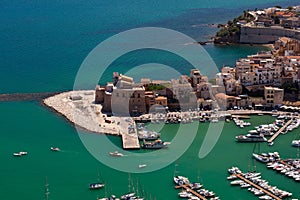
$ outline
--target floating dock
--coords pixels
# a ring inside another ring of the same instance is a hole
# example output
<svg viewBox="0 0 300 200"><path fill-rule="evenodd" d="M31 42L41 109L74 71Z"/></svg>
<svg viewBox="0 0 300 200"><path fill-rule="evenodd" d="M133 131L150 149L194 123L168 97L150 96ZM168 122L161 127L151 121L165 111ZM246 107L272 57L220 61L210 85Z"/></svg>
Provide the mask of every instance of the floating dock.
<svg viewBox="0 0 300 200"><path fill-rule="evenodd" d="M292 123L293 119L290 120L276 132L268 141L268 143L272 143L278 136L278 135L282 133L282 132L286 127Z"/></svg>
<svg viewBox="0 0 300 200"><path fill-rule="evenodd" d="M194 195L199 198L203 200L207 200L207 198L206 198L195 191L189 187L187 186L189 185L178 185L180 186L175 186L176 189L182 188L186 189L186 190Z"/></svg>
<svg viewBox="0 0 300 200"><path fill-rule="evenodd" d="M282 199L278 197L269 191L256 184L242 176L241 174L232 174L234 175L238 178L247 183L251 185L257 189L261 190L262 191L266 194L273 198L273 199L277 200L281 200Z"/></svg>
<svg viewBox="0 0 300 200"><path fill-rule="evenodd" d="M233 115L230 117L234 118L245 119L250 119L250 116L248 115Z"/></svg>

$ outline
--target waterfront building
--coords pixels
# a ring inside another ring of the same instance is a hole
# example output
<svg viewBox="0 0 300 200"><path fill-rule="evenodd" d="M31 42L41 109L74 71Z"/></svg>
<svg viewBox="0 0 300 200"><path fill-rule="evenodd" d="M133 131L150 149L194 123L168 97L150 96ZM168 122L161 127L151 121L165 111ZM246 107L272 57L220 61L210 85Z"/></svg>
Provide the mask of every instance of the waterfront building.
<svg viewBox="0 0 300 200"><path fill-rule="evenodd" d="M293 55L300 55L300 41L298 40L285 37L282 37L275 41L274 45L274 49L278 52L275 53L280 56L287 56L292 54Z"/></svg>
<svg viewBox="0 0 300 200"><path fill-rule="evenodd" d="M227 95L224 93L219 93L215 95L215 97L219 106L222 110L224 110L228 108L233 108L235 106L239 106L237 107L241 106L241 98L239 97Z"/></svg>
<svg viewBox="0 0 300 200"><path fill-rule="evenodd" d="M284 94L284 90L279 88L273 87L269 87L265 86L264 88L264 92L265 104L267 107L273 107L282 105Z"/></svg>

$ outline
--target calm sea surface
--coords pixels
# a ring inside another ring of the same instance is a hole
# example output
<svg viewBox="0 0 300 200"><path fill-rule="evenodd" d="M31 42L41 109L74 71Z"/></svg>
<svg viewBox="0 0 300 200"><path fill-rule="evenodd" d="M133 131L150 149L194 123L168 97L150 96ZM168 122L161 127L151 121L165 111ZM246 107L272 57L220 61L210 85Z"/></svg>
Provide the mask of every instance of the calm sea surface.
<svg viewBox="0 0 300 200"><path fill-rule="evenodd" d="M119 1L47 0L40 1L26 0L7 1L3 0L0 4L0 69L0 93L58 91L71 90L75 76L80 65L89 52L102 41L113 35L131 28L150 26L170 28L184 33L199 41L206 41L218 30L210 24L224 23L246 10L274 5L295 5L298 1L232 1L215 0L211 1L188 1L168 0L161 2L145 0L138 1L128 0ZM44 199L45 187L45 177L48 177L51 200L63 200L67 199L86 200L110 194L120 195L128 191L128 174L114 170L102 164L89 154L78 136L76 129L63 118L50 111L38 102L0 102L0 200L32 199L37 200ZM178 199L172 180L174 173L187 176L194 181L200 180L207 189L213 190L223 199L257 199L252 194L239 188L232 187L226 179L227 169L235 164L244 170L249 170L249 160L254 147L254 144L239 144L234 141L234 136L243 133L261 123L271 123L275 119L269 116L251 117L252 126L244 129L236 128L233 123L226 123L220 138L212 152L202 159L197 156L208 126L208 124L200 124L195 140L189 148L177 161L158 171L142 174L131 174L131 180L148 199ZM236 59L267 48L256 46L223 46L205 45L206 49L219 68L225 65L234 65ZM112 71L126 72L132 66L154 59L168 60L175 65L179 66L182 73L189 73L185 66L170 58L168 54L158 55L153 51L150 55L135 53L136 59L122 58L113 64L103 81L110 80ZM299 184L270 170L260 163L255 163L256 167L271 184L293 192L294 196L300 199ZM290 142L300 134L298 129L286 135L281 136L272 147L262 144L261 151L279 151L282 157L297 157L297 149L290 146ZM88 191L88 184L96 180L99 171L102 179L106 184L106 188L98 191ZM168 125L161 130L163 139L167 141L173 138L179 125ZM107 136L84 133L79 133L82 137L96 141ZM13 157L12 152L27 150L29 156L18 158ZM62 152L52 152L48 149L53 145L61 148ZM121 140L117 137L109 137L116 145L121 146ZM160 130L158 125L151 124L151 129ZM186 135L190 126L186 123ZM250 168L254 167L251 160Z"/></svg>

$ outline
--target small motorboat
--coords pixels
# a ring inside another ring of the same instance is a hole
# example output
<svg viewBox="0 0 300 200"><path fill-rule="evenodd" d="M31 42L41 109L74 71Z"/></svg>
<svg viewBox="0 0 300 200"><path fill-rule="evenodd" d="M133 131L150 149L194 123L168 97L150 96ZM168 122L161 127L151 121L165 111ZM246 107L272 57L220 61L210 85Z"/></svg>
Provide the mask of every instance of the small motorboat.
<svg viewBox="0 0 300 200"><path fill-rule="evenodd" d="M22 151L20 152L13 153L13 156L18 157L20 157L28 154L28 152Z"/></svg>
<svg viewBox="0 0 300 200"><path fill-rule="evenodd" d="M99 189L104 187L105 185L102 183L92 183L89 185L89 189L93 190L94 189Z"/></svg>
<svg viewBox="0 0 300 200"><path fill-rule="evenodd" d="M140 164L139 166L138 164L138 168L144 168L148 165L144 164Z"/></svg>
<svg viewBox="0 0 300 200"><path fill-rule="evenodd" d="M59 151L61 150L57 147L51 147L51 149L50 147L51 151Z"/></svg>
<svg viewBox="0 0 300 200"><path fill-rule="evenodd" d="M125 156L123 154L117 151L113 152L109 152L110 157L111 156L120 157Z"/></svg>
<svg viewBox="0 0 300 200"><path fill-rule="evenodd" d="M22 156L19 152L17 153L13 153L13 156L18 157Z"/></svg>

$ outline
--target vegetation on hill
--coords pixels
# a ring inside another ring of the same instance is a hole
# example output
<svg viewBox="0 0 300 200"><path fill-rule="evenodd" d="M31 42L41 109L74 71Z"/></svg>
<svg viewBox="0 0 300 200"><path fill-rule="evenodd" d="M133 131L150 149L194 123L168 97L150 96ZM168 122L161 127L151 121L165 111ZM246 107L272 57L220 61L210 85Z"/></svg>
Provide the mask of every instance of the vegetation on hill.
<svg viewBox="0 0 300 200"><path fill-rule="evenodd" d="M253 16L249 14L249 12L248 11L244 11L243 14L238 17L233 19L232 21L230 20L228 21L226 25L221 28L216 34L215 41L215 43L237 43L239 42L240 32L240 25L237 23L242 21L245 23L247 23L253 20L254 20Z"/></svg>
<svg viewBox="0 0 300 200"><path fill-rule="evenodd" d="M156 90L162 90L166 88L165 86L156 84L150 84L148 87L148 91L156 91L154 90L158 91Z"/></svg>

